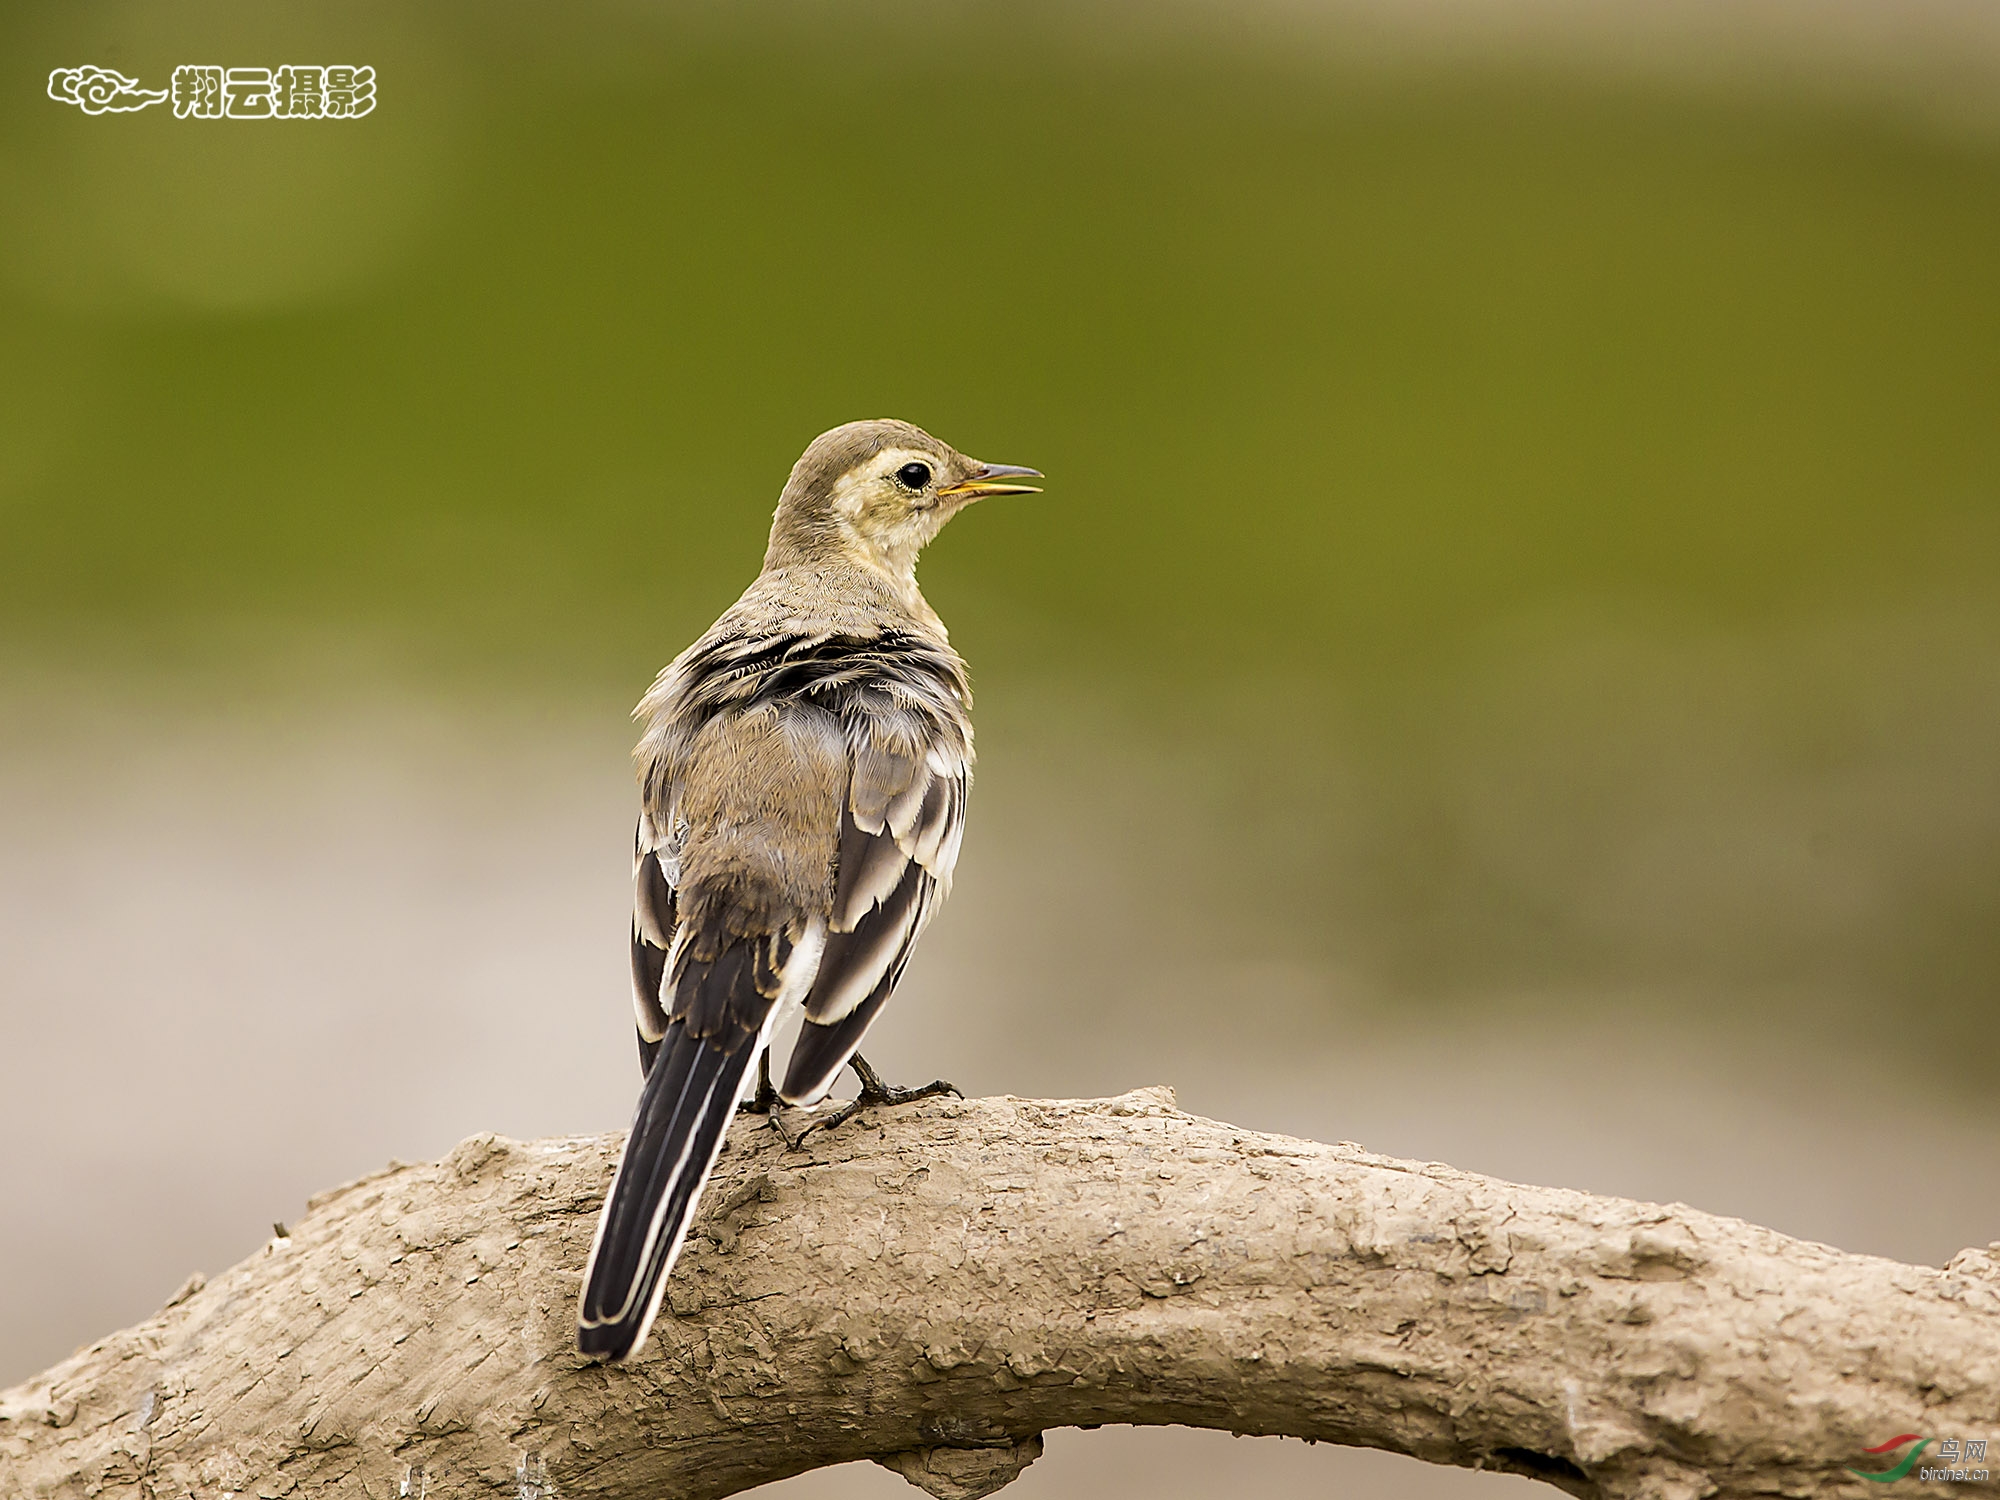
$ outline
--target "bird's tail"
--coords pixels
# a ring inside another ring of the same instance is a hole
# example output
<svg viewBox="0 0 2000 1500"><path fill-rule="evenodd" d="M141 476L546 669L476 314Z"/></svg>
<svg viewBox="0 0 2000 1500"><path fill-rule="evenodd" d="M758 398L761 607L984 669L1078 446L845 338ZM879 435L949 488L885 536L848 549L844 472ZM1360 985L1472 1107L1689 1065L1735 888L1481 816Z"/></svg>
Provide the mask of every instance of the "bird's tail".
<svg viewBox="0 0 2000 1500"><path fill-rule="evenodd" d="M669 1029L641 1090L633 1126L604 1207L586 1273L579 1311L579 1349L587 1356L617 1360L631 1355L643 1344L658 1309L666 1277L678 1253L699 1196L719 1152L747 1072L761 1050L762 1037L752 1042L736 1034L734 1049L689 1035L686 1025L676 1022Z"/></svg>

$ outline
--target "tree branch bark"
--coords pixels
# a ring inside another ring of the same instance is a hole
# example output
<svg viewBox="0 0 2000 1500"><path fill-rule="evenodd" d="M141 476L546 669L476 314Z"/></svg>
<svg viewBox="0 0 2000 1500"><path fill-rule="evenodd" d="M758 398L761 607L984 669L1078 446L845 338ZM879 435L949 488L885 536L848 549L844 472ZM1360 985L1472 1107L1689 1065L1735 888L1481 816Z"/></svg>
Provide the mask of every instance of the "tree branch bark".
<svg viewBox="0 0 2000 1500"><path fill-rule="evenodd" d="M1694 1210L1508 1184L1451 1169L1251 1132L1176 1112L1165 1089L1098 1101L940 1100L874 1112L792 1150L762 1120L738 1120L644 1356L627 1368L590 1365L573 1354L573 1298L619 1138L469 1139L439 1164L394 1167L315 1199L290 1236L0 1398L0 1493L23 1500L94 1496L319 1496L716 1497L826 1464L876 1457L942 1497L989 1493L1039 1451L1038 1433L1060 1425L1176 1423L1386 1448L1435 1462L1531 1473L1577 1495L1652 1500L1877 1492L1843 1471L1884 1466L1860 1451L1897 1433L2000 1438L2000 1274L1988 1251L1964 1251L1943 1271L1849 1254Z"/></svg>

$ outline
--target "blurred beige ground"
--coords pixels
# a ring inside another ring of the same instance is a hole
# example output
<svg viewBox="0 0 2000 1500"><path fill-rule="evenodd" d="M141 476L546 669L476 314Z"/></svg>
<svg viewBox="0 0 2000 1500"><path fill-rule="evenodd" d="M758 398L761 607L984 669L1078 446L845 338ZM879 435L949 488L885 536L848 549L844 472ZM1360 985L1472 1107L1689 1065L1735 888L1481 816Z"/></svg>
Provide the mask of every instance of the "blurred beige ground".
<svg viewBox="0 0 2000 1500"><path fill-rule="evenodd" d="M147 1315L192 1270L214 1271L252 1251L309 1194L395 1158L428 1158L479 1129L524 1136L622 1127L638 1082L623 976L630 796L623 725L518 705L455 712L385 695L184 718L129 700L75 693L17 702L0 767L0 959L7 1032L0 1087L9 1231L1 1248L0 1379L21 1378L95 1335ZM1217 905L1180 871L1134 855L1128 816L1171 821L1172 765L1003 711L975 808L959 886L869 1050L893 1078L943 1076L979 1093L1099 1095L1157 1081L1175 1085L1186 1108L1235 1121L1540 1182L1702 1206L1845 1247L1928 1263L1996 1236L1992 1109L1817 1034L1717 1019L1713 1008L1600 1003L1589 994L1459 1004L1405 1025L1351 971L1246 952L1243 933L1200 928ZM1433 1472L1399 1459L1222 1435L1109 1430L1055 1434L1022 1495L1493 1494L1516 1480ZM903 1481L869 1465L786 1484L797 1495L897 1494ZM1191 823L1187 868L1213 861Z"/></svg>

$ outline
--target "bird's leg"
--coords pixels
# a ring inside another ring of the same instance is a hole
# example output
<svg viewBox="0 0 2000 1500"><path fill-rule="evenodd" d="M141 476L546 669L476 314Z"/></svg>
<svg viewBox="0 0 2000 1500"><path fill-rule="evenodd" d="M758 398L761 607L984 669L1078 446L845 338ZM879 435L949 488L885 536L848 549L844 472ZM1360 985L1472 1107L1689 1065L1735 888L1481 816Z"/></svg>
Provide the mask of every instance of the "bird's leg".
<svg viewBox="0 0 2000 1500"><path fill-rule="evenodd" d="M758 1085L750 1098L740 1101L737 1106L738 1112L763 1114L769 1127L776 1131L787 1147L797 1150L807 1131L795 1136L787 1131L781 1119L780 1101L770 1075L769 1053L767 1049L759 1055Z"/></svg>
<svg viewBox="0 0 2000 1500"><path fill-rule="evenodd" d="M769 1053L765 1050L759 1054L758 1069L758 1086L751 1097L738 1103L738 1112L757 1113L775 1117L778 1104L778 1097L770 1076Z"/></svg>
<svg viewBox="0 0 2000 1500"><path fill-rule="evenodd" d="M852 1100L822 1120L816 1121L801 1133L800 1140L813 1131L830 1131L850 1119L865 1107L901 1104L924 1098L945 1094L962 1097L961 1091L953 1084L940 1079L916 1088L900 1088L886 1084L872 1066L857 1052L848 1060L861 1085L860 1093Z"/></svg>

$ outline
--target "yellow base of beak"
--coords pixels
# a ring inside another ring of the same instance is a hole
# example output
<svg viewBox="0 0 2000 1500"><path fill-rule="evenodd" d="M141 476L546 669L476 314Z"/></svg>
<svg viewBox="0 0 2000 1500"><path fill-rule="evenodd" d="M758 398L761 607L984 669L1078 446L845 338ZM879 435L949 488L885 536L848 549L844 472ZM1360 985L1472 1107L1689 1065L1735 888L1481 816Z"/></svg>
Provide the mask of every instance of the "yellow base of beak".
<svg viewBox="0 0 2000 1500"><path fill-rule="evenodd" d="M1007 494L1040 493L1040 486L1006 482L1018 478L1044 478L1040 471L1020 466L995 464L984 464L969 479L938 489L939 498L970 499Z"/></svg>

